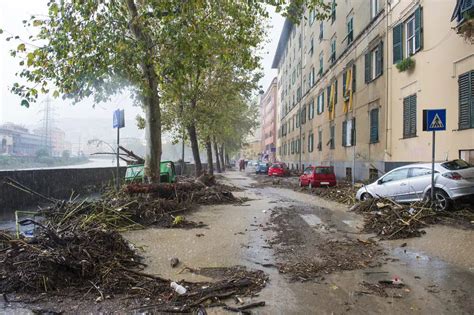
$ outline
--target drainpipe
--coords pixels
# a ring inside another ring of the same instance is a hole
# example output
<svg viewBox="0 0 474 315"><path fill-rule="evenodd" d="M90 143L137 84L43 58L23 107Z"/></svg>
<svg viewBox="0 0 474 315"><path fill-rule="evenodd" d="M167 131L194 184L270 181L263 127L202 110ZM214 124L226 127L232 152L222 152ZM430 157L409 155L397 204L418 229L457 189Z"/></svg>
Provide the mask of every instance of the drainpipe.
<svg viewBox="0 0 474 315"><path fill-rule="evenodd" d="M300 123L299 130L299 147L298 145L299 153L299 169L302 170L302 150L303 146L302 139L302 117L301 113L303 98L303 71L304 67L303 63L304 49L304 30L305 26L304 21L304 17L302 17L302 21L301 26L302 24L301 36L302 40L301 41L301 65L300 74L301 90L299 106L299 119Z"/></svg>
<svg viewBox="0 0 474 315"><path fill-rule="evenodd" d="M385 165L386 155L391 156L391 139L390 142L390 147L388 143L389 139L389 130L391 133L391 125L389 129L389 115L391 119L392 113L391 94L392 90L390 87L390 81L392 73L392 67L388 66L390 61L389 58L389 48L390 50L389 41L389 16L392 17L391 9L389 14L390 0L385 0L385 8L386 32L385 36L386 46L385 61L387 64L386 71L385 86L386 84L385 103L385 143L384 158L383 156L384 162L384 172L385 170Z"/></svg>

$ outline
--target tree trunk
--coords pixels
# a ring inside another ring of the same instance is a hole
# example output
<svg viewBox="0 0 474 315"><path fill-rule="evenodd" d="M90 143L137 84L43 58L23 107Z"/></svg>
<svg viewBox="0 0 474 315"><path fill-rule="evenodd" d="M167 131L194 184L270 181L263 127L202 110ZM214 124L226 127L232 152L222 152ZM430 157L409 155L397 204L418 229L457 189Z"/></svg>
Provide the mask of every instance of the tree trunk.
<svg viewBox="0 0 474 315"><path fill-rule="evenodd" d="M210 140L209 137L206 141L206 147L208 163L207 162L208 168L208 174L213 175L214 175L213 162L212 149L212 145Z"/></svg>
<svg viewBox="0 0 474 315"><path fill-rule="evenodd" d="M220 160L223 173L224 171L225 173L226 165L224 159L224 144L222 144L220 150L219 154L220 156Z"/></svg>
<svg viewBox="0 0 474 315"><path fill-rule="evenodd" d="M230 164L229 161L229 156L226 152L225 155L225 162L228 166Z"/></svg>
<svg viewBox="0 0 474 315"><path fill-rule="evenodd" d="M144 32L140 24L138 13L134 0L127 0L127 4L130 15L130 29L136 39L145 49L145 55L140 65L144 78L145 83L141 92L144 99L144 104L146 119L146 123L145 127L147 146L146 145L144 174L146 179L153 183L159 183L160 179L160 165L162 149L161 136L161 122L160 99L158 93L158 80L153 61L154 59L153 47L148 44L151 42L148 35Z"/></svg>
<svg viewBox="0 0 474 315"><path fill-rule="evenodd" d="M222 173L221 166L219 158L219 154L217 142L216 141L214 136L213 146L214 144L214 150L216 161L216 168L218 173Z"/></svg>
<svg viewBox="0 0 474 315"><path fill-rule="evenodd" d="M199 144L198 142L196 129L194 124L192 124L187 127L193 155L195 166L196 177L200 176L202 173L202 166L200 158L199 149Z"/></svg>

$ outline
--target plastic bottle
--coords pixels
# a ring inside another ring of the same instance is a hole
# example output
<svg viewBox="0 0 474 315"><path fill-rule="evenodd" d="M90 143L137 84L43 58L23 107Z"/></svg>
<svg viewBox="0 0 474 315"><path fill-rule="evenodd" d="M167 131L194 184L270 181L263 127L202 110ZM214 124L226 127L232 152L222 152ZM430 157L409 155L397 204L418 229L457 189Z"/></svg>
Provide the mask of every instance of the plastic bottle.
<svg viewBox="0 0 474 315"><path fill-rule="evenodd" d="M172 288L180 295L181 295L185 294L187 290L186 289L186 288L180 285L175 282L171 282L171 288Z"/></svg>

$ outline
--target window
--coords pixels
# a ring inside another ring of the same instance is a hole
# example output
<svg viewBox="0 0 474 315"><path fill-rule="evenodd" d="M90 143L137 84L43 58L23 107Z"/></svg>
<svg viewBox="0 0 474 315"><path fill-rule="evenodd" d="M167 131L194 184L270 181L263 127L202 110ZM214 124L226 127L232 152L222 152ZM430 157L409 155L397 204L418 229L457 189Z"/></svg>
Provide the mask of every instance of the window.
<svg viewBox="0 0 474 315"><path fill-rule="evenodd" d="M348 147L346 146L351 146L355 145L355 137L356 133L355 128L355 117L351 119L346 121L343 121L342 126L342 145Z"/></svg>
<svg viewBox="0 0 474 315"><path fill-rule="evenodd" d="M300 112L298 109L296 116L296 128L299 128L300 124Z"/></svg>
<svg viewBox="0 0 474 315"><path fill-rule="evenodd" d="M350 17L350 18L347 23L347 44L350 45L353 41L353 17Z"/></svg>
<svg viewBox="0 0 474 315"><path fill-rule="evenodd" d="M345 101L349 98L349 91L355 92L356 82L356 74L355 69L356 71L356 66L354 63L352 66L348 66L346 67L346 71L343 72L343 95ZM348 75L350 75L352 81L348 82L347 83Z"/></svg>
<svg viewBox="0 0 474 315"><path fill-rule="evenodd" d="M413 15L405 24L405 29L406 29L405 33L406 35L406 56L410 56L414 54L415 52L415 19Z"/></svg>
<svg viewBox="0 0 474 315"><path fill-rule="evenodd" d="M395 64L399 62L405 58L415 54L417 52L422 49L422 8L418 7L415 11L413 15L409 17L406 21L399 24L393 27L392 36L393 34L393 63ZM405 41L402 39L405 38Z"/></svg>
<svg viewBox="0 0 474 315"><path fill-rule="evenodd" d="M318 95L317 100L317 111L318 115L322 114L324 111L324 91L323 91Z"/></svg>
<svg viewBox="0 0 474 315"><path fill-rule="evenodd" d="M308 152L313 152L314 148L314 134L312 133L310 133L308 137Z"/></svg>
<svg viewBox="0 0 474 315"><path fill-rule="evenodd" d="M335 149L335 125L331 125L330 128L330 138L329 142L330 146L330 149Z"/></svg>
<svg viewBox="0 0 474 315"><path fill-rule="evenodd" d="M458 78L458 83L459 89L458 93L459 99L459 120L458 118L459 125L459 129L465 129L474 128L474 70L461 74Z"/></svg>
<svg viewBox="0 0 474 315"><path fill-rule="evenodd" d="M336 1L334 0L332 0L331 9L331 22L334 23L336 19Z"/></svg>
<svg viewBox="0 0 474 315"><path fill-rule="evenodd" d="M371 17L372 19L376 17L379 12L379 0L371 0L370 5L371 13Z"/></svg>
<svg viewBox="0 0 474 315"><path fill-rule="evenodd" d="M310 89L313 85L314 87L315 81L315 71L313 65L310 70L309 77L309 87Z"/></svg>
<svg viewBox="0 0 474 315"><path fill-rule="evenodd" d="M301 49L302 43L302 34L299 34L298 43L298 48Z"/></svg>
<svg viewBox="0 0 474 315"><path fill-rule="evenodd" d="M331 40L331 49L330 62L333 63L336 61L336 39L334 36Z"/></svg>
<svg viewBox="0 0 474 315"><path fill-rule="evenodd" d="M322 129L320 128L318 128L318 151L322 151Z"/></svg>
<svg viewBox="0 0 474 315"><path fill-rule="evenodd" d="M379 140L379 128L378 124L379 120L378 117L379 113L379 109L377 108L370 110L370 143L377 143Z"/></svg>
<svg viewBox="0 0 474 315"><path fill-rule="evenodd" d="M305 124L306 122L306 105L303 105L302 110L301 108L301 113L300 118L301 124Z"/></svg>
<svg viewBox="0 0 474 315"><path fill-rule="evenodd" d="M346 176L345 180L349 182L352 181L352 168L348 167L346 167L346 172L345 170Z"/></svg>
<svg viewBox="0 0 474 315"><path fill-rule="evenodd" d="M311 99L310 104L309 102L308 115L308 120L312 120L314 117L314 99Z"/></svg>
<svg viewBox="0 0 474 315"><path fill-rule="evenodd" d="M311 11L310 9L309 16L309 23L311 26L314 22L316 18L316 12L313 8Z"/></svg>
<svg viewBox="0 0 474 315"><path fill-rule="evenodd" d="M314 50L314 42L313 38L311 38L310 43L309 55L310 54L312 57Z"/></svg>
<svg viewBox="0 0 474 315"><path fill-rule="evenodd" d="M383 74L383 42L380 42L377 46L365 54L365 82L368 83L374 80Z"/></svg>
<svg viewBox="0 0 474 315"><path fill-rule="evenodd" d="M408 168L404 168L406 169L402 169L394 171L389 173L381 179L382 183L384 183L392 181L402 180L408 178Z"/></svg>
<svg viewBox="0 0 474 315"><path fill-rule="evenodd" d="M324 34L324 23L322 20L320 23L319 39L321 41L323 40Z"/></svg>
<svg viewBox="0 0 474 315"><path fill-rule="evenodd" d="M369 171L369 179L370 181L374 181L379 177L378 174L378 170L374 168L370 168Z"/></svg>
<svg viewBox="0 0 474 315"><path fill-rule="evenodd" d="M422 176L431 175L431 169L425 168L421 168L417 167L419 168L410 168L411 172L409 177L417 177Z"/></svg>
<svg viewBox="0 0 474 315"><path fill-rule="evenodd" d="M403 103L403 138L408 138L416 136L416 94L404 98Z"/></svg>
<svg viewBox="0 0 474 315"><path fill-rule="evenodd" d="M323 57L323 53L321 53L319 57L319 71L318 73L320 78L322 76L323 72L323 63L324 65Z"/></svg>

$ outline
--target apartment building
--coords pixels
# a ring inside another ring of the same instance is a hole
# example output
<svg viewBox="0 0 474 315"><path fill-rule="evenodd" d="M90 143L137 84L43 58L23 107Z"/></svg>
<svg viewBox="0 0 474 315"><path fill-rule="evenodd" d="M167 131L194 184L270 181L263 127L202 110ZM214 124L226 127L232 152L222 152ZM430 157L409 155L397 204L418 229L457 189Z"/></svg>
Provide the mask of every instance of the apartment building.
<svg viewBox="0 0 474 315"><path fill-rule="evenodd" d="M274 78L264 94L262 94L260 101L261 118L262 134L262 145L261 150L263 159L266 159L270 161L275 161L276 157L276 124L277 90L277 78Z"/></svg>
<svg viewBox="0 0 474 315"><path fill-rule="evenodd" d="M318 22L314 13L307 10L299 24L292 24L289 20L285 22L272 66L278 69L278 85L277 119L278 125L277 158L288 163L290 167L300 169L310 165L334 165L337 177L361 180L377 177L382 173L407 163L430 160L431 144L431 134L422 131L422 110L428 108L447 108L448 131L438 133L437 159L465 157L470 158L474 145L473 112L474 88L470 90L464 86L474 86L472 72L474 68L473 47L457 35L450 20L455 4L449 1L419 0L347 0L332 2L331 17L327 20ZM467 94L467 104L460 106L459 96Z"/></svg>

